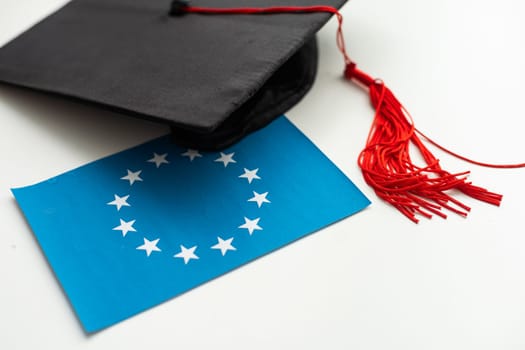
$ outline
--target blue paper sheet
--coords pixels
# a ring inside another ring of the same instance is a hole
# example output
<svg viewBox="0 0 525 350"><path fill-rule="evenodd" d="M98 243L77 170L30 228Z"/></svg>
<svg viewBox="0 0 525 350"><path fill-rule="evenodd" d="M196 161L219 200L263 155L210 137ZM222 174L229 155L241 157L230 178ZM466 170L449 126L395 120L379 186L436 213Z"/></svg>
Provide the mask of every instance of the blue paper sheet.
<svg viewBox="0 0 525 350"><path fill-rule="evenodd" d="M35 185L12 190L48 260L86 331L97 331L158 304L360 210L370 203L345 175L341 172L301 133L284 116L267 127L249 136L239 143L221 152L202 152L175 147L166 136L99 160Z"/></svg>

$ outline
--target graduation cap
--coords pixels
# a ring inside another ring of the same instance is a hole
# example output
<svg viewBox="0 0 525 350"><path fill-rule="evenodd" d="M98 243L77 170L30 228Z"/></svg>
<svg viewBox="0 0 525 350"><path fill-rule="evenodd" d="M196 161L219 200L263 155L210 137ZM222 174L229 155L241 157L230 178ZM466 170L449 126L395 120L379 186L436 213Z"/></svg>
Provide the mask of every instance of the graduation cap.
<svg viewBox="0 0 525 350"><path fill-rule="evenodd" d="M338 10L347 0L196 0L191 4L177 0L74 0L0 49L0 81L83 101L138 117L166 123L171 126L174 141L185 146L202 149L218 149L230 145L248 133L263 127L297 103L308 91L315 78L317 63L316 33L334 14L338 20L337 43L345 62L345 77L368 90L376 113L366 147L360 155L359 160L366 182L372 186L378 196L391 204L412 220L417 222L416 214L430 217L434 213L444 217L442 207L464 215L470 209L444 192L451 189L457 189L475 198L494 204L500 204L501 196L472 185L466 178L467 172L452 174L442 169L438 161L422 143L422 138L432 142L415 128L407 112L384 83L359 70L346 53L341 25L342 17ZM426 164L420 167L413 164L408 151L410 143L420 151Z"/></svg>
<svg viewBox="0 0 525 350"><path fill-rule="evenodd" d="M191 15L181 16L187 5L180 1L160 0L73 0L2 48L0 52L0 80L9 83L76 99L135 116L171 125L175 143L201 149L220 149L232 144L248 133L264 126L289 109L302 98L313 84L317 66L317 52L315 33L330 19L330 14L317 12L303 15L283 14L272 16ZM203 0L198 3L202 6L267 6L283 4L283 0L230 1ZM325 5L340 7L347 0L322 0ZM288 5L304 5L317 0L285 0Z"/></svg>

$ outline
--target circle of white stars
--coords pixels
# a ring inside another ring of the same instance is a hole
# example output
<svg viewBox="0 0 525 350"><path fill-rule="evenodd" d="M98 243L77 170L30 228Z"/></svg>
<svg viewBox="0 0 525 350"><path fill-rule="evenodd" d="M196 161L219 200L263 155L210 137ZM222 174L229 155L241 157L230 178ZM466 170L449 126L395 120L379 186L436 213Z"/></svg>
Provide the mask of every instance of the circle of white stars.
<svg viewBox="0 0 525 350"><path fill-rule="evenodd" d="M181 259L185 266L193 260L199 260L199 256L196 253L199 247L195 245L188 247L180 243L179 250L173 256L174 259ZM237 248L233 245L234 237L223 238L222 236L216 236L216 243L207 248L218 251L224 257L230 252L237 251ZM153 253L159 253L163 252L159 246L160 238L157 237L150 240L149 238L143 236L143 243L134 249L145 252L146 257L150 257ZM105 203L110 206L114 206L118 213L124 207L131 207L134 201L130 201L131 194L113 194L113 200ZM119 224L111 229L114 231L119 231L124 239L131 232L136 233L138 232L134 225L137 219L126 220L119 217ZM264 229L259 224L261 217L250 218L243 216L244 223L238 226L237 229L245 230L251 236L257 231L261 231ZM126 174L119 179L128 182L130 187L145 180L141 177L142 169L126 169ZM155 168L159 169L166 164L170 164L168 157L169 153L158 153L154 152L146 162L154 164ZM243 167L243 173L237 176L240 179L245 179L249 185L254 181L263 179L258 174L260 168L249 169ZM221 163L225 169L231 164L238 163L235 159L235 152L227 153L219 152L219 155L213 162ZM259 193L252 190L253 196L246 201L256 203L258 208L271 202L268 198L269 192ZM187 149L186 151L179 154L178 157L185 158L191 163L203 157L199 150L193 149Z"/></svg>

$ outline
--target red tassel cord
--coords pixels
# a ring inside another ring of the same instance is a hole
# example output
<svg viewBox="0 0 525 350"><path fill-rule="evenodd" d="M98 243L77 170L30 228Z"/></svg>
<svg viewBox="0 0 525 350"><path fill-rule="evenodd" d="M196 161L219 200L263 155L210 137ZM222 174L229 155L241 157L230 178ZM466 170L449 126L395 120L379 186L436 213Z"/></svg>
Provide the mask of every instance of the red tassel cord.
<svg viewBox="0 0 525 350"><path fill-rule="evenodd" d="M373 79L366 74L356 69L355 64L350 64L345 71L345 78L355 80L368 88L372 105L376 111L373 123L367 139L366 147L359 156L358 163L362 170L365 181L373 188L378 196L389 203L414 222L418 222L417 214L430 218L434 214L447 218L442 209L444 208L463 216L471 209L444 192L454 189L458 190L476 199L496 205L500 204L502 196L473 185L466 178L469 172L452 174L442 169L438 161L422 142L417 133L410 116L402 105L382 81ZM420 153L426 164L425 166L417 166L412 162L409 151L410 144L414 146Z"/></svg>
<svg viewBox="0 0 525 350"><path fill-rule="evenodd" d="M438 160L423 143L423 139L449 154L471 163L483 166L498 168L516 168L525 167L525 163L501 165L477 162L457 154L441 146L416 129L408 112L381 80L373 78L356 67L347 54L342 29L343 17L336 8L329 6L285 6L258 8L254 7L230 8L211 8L195 7L176 0L172 4L172 14L194 13L207 14L262 14L326 12L335 15L338 21L337 38L337 45L344 58L345 68L344 77L368 89L371 103L376 113L367 139L366 146L359 156L358 163L362 170L365 181L374 189L377 196L389 203L414 222L418 222L418 216L430 218L434 215L446 218L443 208L465 217L470 208L446 193L450 190L457 190L475 199L495 205L500 205L502 196L472 184L467 179L469 172L451 173L442 169ZM411 158L409 150L411 146L417 150L426 164L422 166L415 165Z"/></svg>

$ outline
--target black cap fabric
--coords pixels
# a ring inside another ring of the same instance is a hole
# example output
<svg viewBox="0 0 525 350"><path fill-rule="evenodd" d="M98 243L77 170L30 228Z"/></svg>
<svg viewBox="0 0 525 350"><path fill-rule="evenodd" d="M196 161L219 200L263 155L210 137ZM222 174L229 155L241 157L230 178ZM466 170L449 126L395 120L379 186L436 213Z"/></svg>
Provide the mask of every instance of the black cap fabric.
<svg viewBox="0 0 525 350"><path fill-rule="evenodd" d="M190 13L178 16L170 16L171 0L74 0L0 49L0 81L78 99L132 115L169 124L172 128L175 141L184 145L201 148L221 148L233 143L247 133L263 126L298 102L312 85L317 67L317 51L314 35L331 16L326 13L254 15L206 15ZM195 0L191 4L195 6L228 8L248 6L252 7L325 5L340 7L347 0Z"/></svg>

